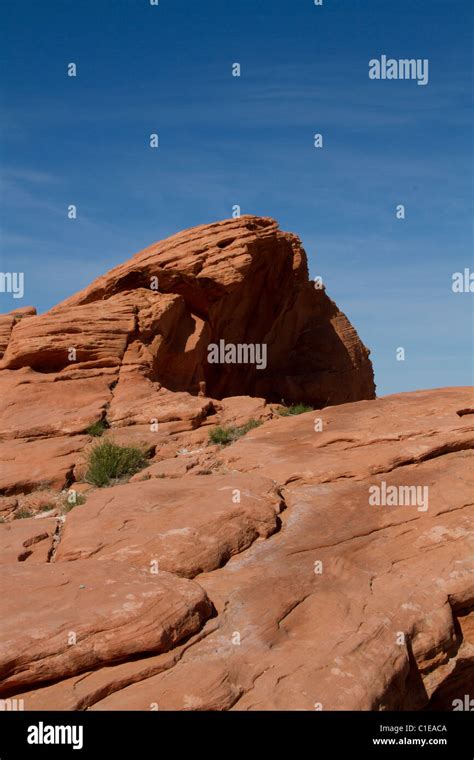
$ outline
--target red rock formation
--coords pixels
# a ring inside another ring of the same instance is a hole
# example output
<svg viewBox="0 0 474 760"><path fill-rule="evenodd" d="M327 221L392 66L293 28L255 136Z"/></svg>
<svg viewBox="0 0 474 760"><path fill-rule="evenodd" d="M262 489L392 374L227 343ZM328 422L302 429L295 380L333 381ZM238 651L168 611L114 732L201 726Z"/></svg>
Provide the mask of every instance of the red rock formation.
<svg viewBox="0 0 474 760"><path fill-rule="evenodd" d="M305 401L317 406L374 397L373 373L368 353L344 315L324 293L308 281L306 257L297 236L279 231L277 223L270 219L246 216L188 230L146 249L45 314L19 320L32 311L18 310L0 319L0 344L7 345L0 367L0 392L5 402L0 410L0 454L6 463L0 475L0 492L7 495L30 490L43 483L67 486L86 442L78 436L97 420L105 418L112 428L133 425L149 426L153 418L160 423L183 422L183 430L198 427L217 406L208 400L246 394L280 402ZM220 341L237 344L267 344L267 367L261 370L247 364L209 364L208 345Z"/></svg>
<svg viewBox="0 0 474 760"><path fill-rule="evenodd" d="M452 699L464 697L474 665L473 490L474 423L472 415L458 411L472 409L472 389L455 388L412 393L343 405L290 418L273 418L228 447L202 446L164 461L186 461L190 468L162 479L153 464L132 483L88 492L86 503L75 508L59 525L55 551L50 518L0 526L5 548L3 573L9 592L0 600L0 615L10 620L0 652L1 672L0 692L25 699L25 709L149 709L154 702L162 709L315 709L405 709L429 706L452 710ZM370 505L370 488L384 482L388 488L428 487L427 510L419 509L420 504ZM66 631L77 631L77 646L65 646ZM29 594L27 611L20 591L42 589ZM26 545L42 552L24 557ZM209 475L201 475L203 463L210 467ZM45 588L52 599L45 607ZM48 545L50 562L43 560Z"/></svg>
<svg viewBox="0 0 474 760"><path fill-rule="evenodd" d="M36 315L36 309L33 307L22 307L5 314L0 315L0 360L3 356L6 348L10 339L11 333L13 328L19 321L25 317Z"/></svg>
<svg viewBox="0 0 474 760"><path fill-rule="evenodd" d="M3 367L10 370L28 366L40 372L59 372L72 367L67 349L76 347L76 368L122 368L118 384L127 383L130 373L134 383L141 375L173 391L198 392L199 382L206 381L207 395L216 399L243 393L272 400L303 401L318 406L374 397L373 375L368 353L348 321L322 289L317 291L309 280L305 253L297 236L280 231L275 220L246 216L188 230L147 248L44 315L16 327L6 350ZM220 341L236 344L267 344L268 366L260 370L248 365L212 365L207 362L208 344Z"/></svg>
<svg viewBox="0 0 474 760"><path fill-rule="evenodd" d="M41 317L24 310L0 318L0 344L6 347L0 374L0 536L2 575L6 591L0 598L0 696L23 697L26 710L63 709L205 709L402 709L432 706L450 709L452 700L463 696L474 665L473 490L474 408L471 388L450 388L375 399L369 354L335 304L308 282L305 256L297 237L281 232L273 220L244 217L187 231L147 249ZM150 455L149 464L124 483L101 489L83 481L85 455L93 440L86 428L100 419L108 422L103 439L143 447ZM223 338L227 343L267 343L268 368L207 363L207 345ZM218 425L241 426L253 419L263 423L227 447L210 444L208 432ZM316 410L294 417L280 417L273 400L312 402ZM411 495L395 504L371 504L371 491ZM84 498L69 512L64 506L69 486Z"/></svg>

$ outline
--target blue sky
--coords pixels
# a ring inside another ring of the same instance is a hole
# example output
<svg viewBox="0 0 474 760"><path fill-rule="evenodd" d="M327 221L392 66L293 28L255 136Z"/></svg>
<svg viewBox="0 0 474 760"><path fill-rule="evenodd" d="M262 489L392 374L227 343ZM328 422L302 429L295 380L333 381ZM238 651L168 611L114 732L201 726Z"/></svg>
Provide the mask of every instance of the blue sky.
<svg viewBox="0 0 474 760"><path fill-rule="evenodd" d="M372 353L379 394L472 382L472 294L451 292L452 273L473 266L472 24L474 4L469 0L325 0L321 8L309 0L161 0L156 8L146 0L0 0L1 132L0 154L1 184L0 270L25 272L25 298L21 301L0 293L0 312L31 303L42 311L88 284L92 279L154 241L191 226L229 217L234 204L240 204L242 212L270 216L301 237L308 255L311 276L323 275L329 294L351 320ZM421 87L414 81L375 81L368 78L368 60L381 57L429 59L429 84ZM67 205L77 204L78 220L67 220ZM149 134L159 133L160 149L150 150ZM323 133L324 149L314 149L313 134ZM395 219L396 204L406 205L406 219ZM67 77L67 63L77 63L77 78ZM233 62L241 63L241 78L230 75ZM406 361L396 361L396 348L405 347Z"/></svg>

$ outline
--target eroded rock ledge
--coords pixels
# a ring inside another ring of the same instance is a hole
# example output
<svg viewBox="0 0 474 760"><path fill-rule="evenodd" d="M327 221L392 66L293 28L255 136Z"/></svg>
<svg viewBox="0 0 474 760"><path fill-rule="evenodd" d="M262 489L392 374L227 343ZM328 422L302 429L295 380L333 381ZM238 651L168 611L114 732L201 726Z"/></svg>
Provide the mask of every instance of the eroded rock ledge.
<svg viewBox="0 0 474 760"><path fill-rule="evenodd" d="M469 692L474 650L473 503L474 418L457 412L472 405L472 389L450 388L398 395L332 407L291 418L272 418L229 447L202 445L152 465L130 483L88 493L86 502L67 515L53 562L34 552L20 563L14 561L15 539L18 553L47 520L26 519L1 526L8 542L3 577L8 574L8 593L2 597L2 619L10 619L9 643L1 646L2 695L24 699L25 709L237 709L354 709L452 709L452 700ZM428 508L421 512L416 503L399 506L370 506L369 488L384 481L387 487L428 487ZM44 535L33 547L52 541L45 524ZM27 612L19 600L29 590ZM315 418L322 419L322 432L315 432ZM164 478L158 467L173 464ZM77 644L67 644L72 631ZM159 573L150 570L157 560Z"/></svg>

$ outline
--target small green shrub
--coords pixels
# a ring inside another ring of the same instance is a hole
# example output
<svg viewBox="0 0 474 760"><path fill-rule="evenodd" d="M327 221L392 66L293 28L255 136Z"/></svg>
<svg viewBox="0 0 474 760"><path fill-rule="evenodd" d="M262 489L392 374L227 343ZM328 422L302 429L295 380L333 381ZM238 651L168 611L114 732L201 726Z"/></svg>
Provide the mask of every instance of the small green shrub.
<svg viewBox="0 0 474 760"><path fill-rule="evenodd" d="M256 420L252 418L249 421L239 428L237 428L238 434L238 438L244 435L251 430L256 428L263 424L261 420Z"/></svg>
<svg viewBox="0 0 474 760"><path fill-rule="evenodd" d="M281 416L288 416L297 415L311 411L313 411L313 407L307 405L302 403L297 403L299 404L294 404L287 407L283 406L278 409L278 414Z"/></svg>
<svg viewBox="0 0 474 760"><path fill-rule="evenodd" d="M21 508L14 513L14 519L21 519L28 518L32 516L32 514L28 509L22 508Z"/></svg>
<svg viewBox="0 0 474 760"><path fill-rule="evenodd" d="M226 445L232 442L235 438L235 432L237 428L231 427L219 426L209 431L209 438L211 443L215 444Z"/></svg>
<svg viewBox="0 0 474 760"><path fill-rule="evenodd" d="M87 470L85 476L86 481L99 487L110 485L111 481L133 475L146 465L147 459L143 451L135 447L125 447L108 440L104 440L91 448L87 456Z"/></svg>
<svg viewBox="0 0 474 760"><path fill-rule="evenodd" d="M93 423L86 429L86 433L94 437L100 437L109 426L105 420L101 419Z"/></svg>
<svg viewBox="0 0 474 760"><path fill-rule="evenodd" d="M209 431L209 438L212 443L226 446L244 435L252 429L260 426L263 422L253 419L251 419L244 425L240 427L232 426L219 426Z"/></svg>

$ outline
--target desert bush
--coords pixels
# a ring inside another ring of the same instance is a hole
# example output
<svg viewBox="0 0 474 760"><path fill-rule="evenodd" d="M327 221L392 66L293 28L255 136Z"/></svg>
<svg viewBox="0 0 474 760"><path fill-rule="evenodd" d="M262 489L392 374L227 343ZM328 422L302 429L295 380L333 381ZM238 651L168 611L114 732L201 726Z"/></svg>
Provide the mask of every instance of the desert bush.
<svg viewBox="0 0 474 760"><path fill-rule="evenodd" d="M21 519L28 518L32 516L32 514L28 509L22 508L21 508L14 513L14 519Z"/></svg>
<svg viewBox="0 0 474 760"><path fill-rule="evenodd" d="M100 441L90 449L87 455L87 469L85 475L85 480L90 483L99 487L107 486L113 481L135 474L145 466L147 462L146 454L138 447L125 447L108 440Z"/></svg>
<svg viewBox="0 0 474 760"><path fill-rule="evenodd" d="M251 430L257 428L263 424L261 420L257 420L252 418L246 423L242 427L237 428L238 432L238 438L244 435Z"/></svg>
<svg viewBox="0 0 474 760"><path fill-rule="evenodd" d="M310 406L303 403L299 403L288 406L283 406L278 409L278 414L281 416L288 416L297 415L311 411L313 411L313 407Z"/></svg>
<svg viewBox="0 0 474 760"><path fill-rule="evenodd" d="M103 432L109 427L105 420L101 419L93 423L86 429L86 433L94 437L98 437L102 436Z"/></svg>
<svg viewBox="0 0 474 760"><path fill-rule="evenodd" d="M210 442L215 444L226 445L232 442L235 438L235 431L238 429L235 427L231 427L219 426L209 431L209 436Z"/></svg>
<svg viewBox="0 0 474 760"><path fill-rule="evenodd" d="M212 443L222 445L228 445L244 435L252 429L260 426L262 422L258 420L252 419L242 426L238 427L234 426L219 426L209 431L209 438Z"/></svg>

